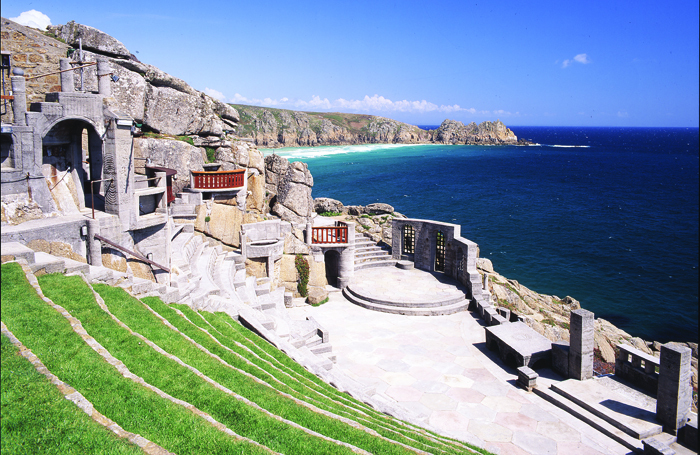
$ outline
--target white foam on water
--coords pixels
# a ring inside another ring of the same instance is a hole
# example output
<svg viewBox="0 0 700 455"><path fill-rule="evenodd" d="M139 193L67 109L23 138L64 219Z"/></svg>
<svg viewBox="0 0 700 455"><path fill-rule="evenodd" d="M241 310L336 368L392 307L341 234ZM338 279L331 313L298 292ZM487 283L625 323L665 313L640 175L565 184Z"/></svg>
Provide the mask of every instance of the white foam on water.
<svg viewBox="0 0 700 455"><path fill-rule="evenodd" d="M303 159L323 157L341 154L360 153L374 152L384 150L410 146L422 145L424 144L365 144L361 145L326 146L310 147L295 147L272 149L260 149L265 156L275 154L290 159Z"/></svg>

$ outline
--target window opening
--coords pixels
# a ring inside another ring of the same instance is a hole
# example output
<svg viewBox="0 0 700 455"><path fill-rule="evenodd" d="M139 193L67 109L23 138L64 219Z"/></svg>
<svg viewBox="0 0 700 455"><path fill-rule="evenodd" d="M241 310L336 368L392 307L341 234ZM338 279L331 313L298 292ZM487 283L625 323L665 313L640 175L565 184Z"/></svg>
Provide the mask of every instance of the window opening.
<svg viewBox="0 0 700 455"><path fill-rule="evenodd" d="M436 244L435 267L435 271L444 272L445 268L445 237L443 233L439 230L436 235Z"/></svg>
<svg viewBox="0 0 700 455"><path fill-rule="evenodd" d="M415 231L413 227L414 226L406 225L403 228L403 235L404 239L403 246L403 253L408 254L413 254L415 251Z"/></svg>

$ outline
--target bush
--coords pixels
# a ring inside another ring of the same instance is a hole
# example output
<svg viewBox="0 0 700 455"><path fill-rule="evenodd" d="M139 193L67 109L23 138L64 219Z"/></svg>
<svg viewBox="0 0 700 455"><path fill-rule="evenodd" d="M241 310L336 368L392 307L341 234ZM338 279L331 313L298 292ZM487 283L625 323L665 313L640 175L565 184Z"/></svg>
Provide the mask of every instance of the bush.
<svg viewBox="0 0 700 455"><path fill-rule="evenodd" d="M323 212L319 214L320 216L329 217L339 216L343 214L339 212L327 211L328 212Z"/></svg>
<svg viewBox="0 0 700 455"><path fill-rule="evenodd" d="M295 264L299 277L299 282L297 287L299 294L303 297L308 297L308 287L307 289L309 278L309 266L308 262L301 254L297 254L295 260Z"/></svg>

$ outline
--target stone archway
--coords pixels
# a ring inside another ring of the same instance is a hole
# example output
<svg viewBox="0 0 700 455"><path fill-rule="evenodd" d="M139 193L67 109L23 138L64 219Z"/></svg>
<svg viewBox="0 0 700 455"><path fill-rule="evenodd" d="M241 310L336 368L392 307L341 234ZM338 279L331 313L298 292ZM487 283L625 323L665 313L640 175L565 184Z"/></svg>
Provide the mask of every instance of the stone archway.
<svg viewBox="0 0 700 455"><path fill-rule="evenodd" d="M340 262L340 253L333 250L329 250L324 253L324 258L326 275L327 283L335 287L339 286L338 280L339 276Z"/></svg>
<svg viewBox="0 0 700 455"><path fill-rule="evenodd" d="M103 173L103 141L92 123L82 119L68 118L55 123L48 128L42 138L42 172L47 179L53 197L64 213L74 211L72 206L79 210L92 205L91 189L90 180L101 180ZM94 184L96 196L103 193L101 184ZM98 196L96 204L104 199Z"/></svg>

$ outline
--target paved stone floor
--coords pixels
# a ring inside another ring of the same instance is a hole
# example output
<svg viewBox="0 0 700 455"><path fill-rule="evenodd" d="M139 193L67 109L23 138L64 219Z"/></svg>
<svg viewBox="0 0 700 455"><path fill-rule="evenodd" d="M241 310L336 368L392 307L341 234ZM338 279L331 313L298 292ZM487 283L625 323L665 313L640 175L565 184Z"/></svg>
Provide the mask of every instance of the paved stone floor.
<svg viewBox="0 0 700 455"><path fill-rule="evenodd" d="M359 307L346 300L340 292L332 292L328 303L318 307L300 304L290 310L292 317L299 320L310 314L330 332L330 340L337 358L336 366L361 383L375 387L376 391L394 400L401 406L421 416L424 423L439 432L477 445L499 454L626 454L628 450L556 407L535 395L515 387L516 372L502 364L495 354L486 349L484 328L477 315L467 312L444 316L409 316L376 312ZM429 273L412 273L410 281L396 282L393 277L397 268L372 268L372 279L386 289L405 287L420 288L436 281ZM538 370L540 386L546 386L546 376L554 375L548 370Z"/></svg>

